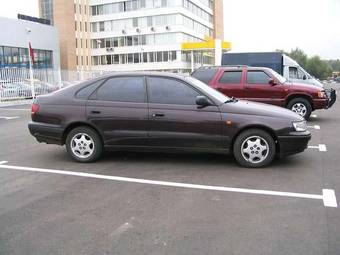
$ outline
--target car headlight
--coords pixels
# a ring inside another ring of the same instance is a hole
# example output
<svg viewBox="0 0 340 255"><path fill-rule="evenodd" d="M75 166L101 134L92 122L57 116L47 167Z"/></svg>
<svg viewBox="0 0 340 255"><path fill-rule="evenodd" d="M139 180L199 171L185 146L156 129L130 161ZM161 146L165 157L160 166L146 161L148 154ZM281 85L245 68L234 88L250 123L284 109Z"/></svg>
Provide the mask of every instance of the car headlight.
<svg viewBox="0 0 340 255"><path fill-rule="evenodd" d="M326 98L327 96L325 92L326 91L319 91L318 93L318 97L321 98Z"/></svg>
<svg viewBox="0 0 340 255"><path fill-rule="evenodd" d="M300 121L296 122L293 122L293 127L294 127L296 131L301 132L303 132L307 130L307 122L305 121Z"/></svg>

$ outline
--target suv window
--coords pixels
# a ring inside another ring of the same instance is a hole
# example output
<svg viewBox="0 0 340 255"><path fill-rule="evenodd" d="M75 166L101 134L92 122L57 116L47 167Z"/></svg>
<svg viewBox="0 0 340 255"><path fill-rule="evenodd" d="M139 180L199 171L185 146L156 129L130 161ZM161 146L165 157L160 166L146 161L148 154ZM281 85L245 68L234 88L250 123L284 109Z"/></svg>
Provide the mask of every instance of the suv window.
<svg viewBox="0 0 340 255"><path fill-rule="evenodd" d="M211 68L207 69L199 69L195 71L192 75L195 78L207 84L212 80L217 71L218 70L214 68Z"/></svg>
<svg viewBox="0 0 340 255"><path fill-rule="evenodd" d="M250 84L268 84L270 78L265 72L261 71L248 71L247 74L247 83Z"/></svg>
<svg viewBox="0 0 340 255"><path fill-rule="evenodd" d="M180 81L173 79L157 77L148 77L148 83L149 103L169 104L190 105L196 105L196 96L200 95L197 91L190 87L186 84Z"/></svg>
<svg viewBox="0 0 340 255"><path fill-rule="evenodd" d="M97 90L96 97L97 100L107 101L126 102L145 103L145 92L144 81L143 77L117 77L115 78L110 78Z"/></svg>
<svg viewBox="0 0 340 255"><path fill-rule="evenodd" d="M240 84L241 82L242 71L225 71L219 81L219 83L224 84Z"/></svg>

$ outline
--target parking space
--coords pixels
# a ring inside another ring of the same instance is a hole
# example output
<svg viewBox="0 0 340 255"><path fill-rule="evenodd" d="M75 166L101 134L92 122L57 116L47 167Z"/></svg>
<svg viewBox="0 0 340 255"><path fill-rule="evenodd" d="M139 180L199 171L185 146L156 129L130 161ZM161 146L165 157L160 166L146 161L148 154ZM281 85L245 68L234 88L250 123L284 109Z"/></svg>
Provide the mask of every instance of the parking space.
<svg viewBox="0 0 340 255"><path fill-rule="evenodd" d="M28 132L27 126L30 116L29 105L0 108L0 254L220 254L340 254L340 216L335 197L340 197L339 148L340 138L337 134L340 127L340 106L336 103L332 109L325 111L317 111L308 124L313 136L306 151L291 157L275 160L270 167L262 169L250 169L240 168L231 156L208 154L182 154L115 152L107 152L99 162L88 164L77 164L69 158L64 148L52 145L38 144Z"/></svg>

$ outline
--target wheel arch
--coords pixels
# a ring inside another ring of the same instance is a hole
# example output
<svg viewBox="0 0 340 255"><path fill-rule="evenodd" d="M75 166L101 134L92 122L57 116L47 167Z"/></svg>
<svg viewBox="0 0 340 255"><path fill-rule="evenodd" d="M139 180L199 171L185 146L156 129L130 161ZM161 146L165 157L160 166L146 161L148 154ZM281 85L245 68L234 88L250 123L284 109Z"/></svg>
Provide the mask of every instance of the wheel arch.
<svg viewBox="0 0 340 255"><path fill-rule="evenodd" d="M247 130L254 129L259 129L264 131L268 133L274 140L275 145L275 149L276 153L279 153L280 147L278 143L278 138L275 133L274 130L267 126L259 124L253 124L244 127L237 132L233 137L231 141L230 147L230 151L233 152L234 143L235 143L237 137L243 132Z"/></svg>
<svg viewBox="0 0 340 255"><path fill-rule="evenodd" d="M62 136L62 145L64 145L66 141L67 136L71 130L73 130L75 128L83 126L83 127L87 127L91 128L97 132L103 144L104 144L104 141L102 133L93 125L89 123L85 122L72 122L74 123L70 123L65 129Z"/></svg>
<svg viewBox="0 0 340 255"><path fill-rule="evenodd" d="M313 99L310 95L304 94L292 94L290 95L286 98L285 107L287 107L290 101L297 98L303 98L307 100L310 104L312 108L313 112L315 110L314 108Z"/></svg>

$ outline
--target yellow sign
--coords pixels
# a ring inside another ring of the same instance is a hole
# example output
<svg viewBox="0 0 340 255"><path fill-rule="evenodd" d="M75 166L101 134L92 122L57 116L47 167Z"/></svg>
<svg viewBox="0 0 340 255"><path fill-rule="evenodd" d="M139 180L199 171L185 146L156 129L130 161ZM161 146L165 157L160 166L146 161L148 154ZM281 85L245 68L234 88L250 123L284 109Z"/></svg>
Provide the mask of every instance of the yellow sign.
<svg viewBox="0 0 340 255"><path fill-rule="evenodd" d="M203 50L205 49L210 50L215 49L215 39L208 37L206 37L204 42L185 42L181 44L182 51L183 50ZM232 46L230 42L225 41L221 41L221 46L222 50L230 50Z"/></svg>

